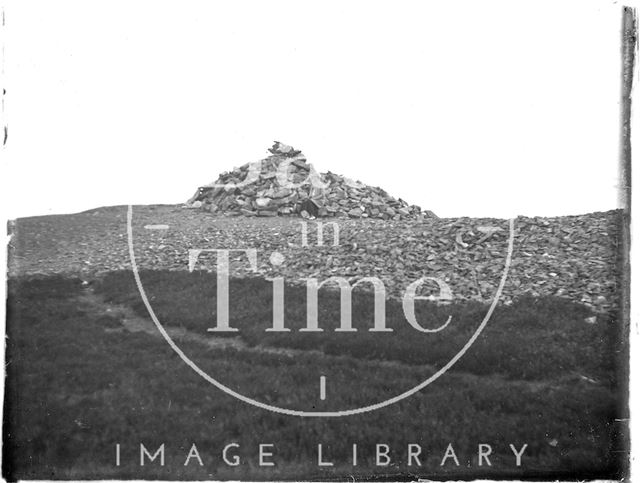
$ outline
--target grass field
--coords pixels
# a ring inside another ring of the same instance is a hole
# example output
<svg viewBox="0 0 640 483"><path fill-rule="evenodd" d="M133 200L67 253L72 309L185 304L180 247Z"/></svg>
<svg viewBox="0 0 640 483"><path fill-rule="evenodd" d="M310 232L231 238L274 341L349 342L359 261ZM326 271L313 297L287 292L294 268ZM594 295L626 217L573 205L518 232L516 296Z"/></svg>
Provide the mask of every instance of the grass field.
<svg viewBox="0 0 640 483"><path fill-rule="evenodd" d="M150 333L124 331L120 312L93 312L77 302L88 289L79 280L54 277L9 281L7 368L3 471L6 479L29 478L294 479L369 478L391 479L514 478L619 478L625 472L626 424L624 365L626 349L616 314L600 315L594 325L583 321L590 313L581 306L557 298L522 298L509 307L499 307L475 345L450 371L419 393L392 406L361 415L333 419L303 418L274 414L239 401L211 386L181 361L164 340ZM286 287L285 320L291 334L264 333L271 316L271 286L262 280L231 280L231 323L245 348L216 349L185 337L177 343L192 360L235 390L264 402L301 410L332 410L380 401L409 389L433 373L458 351L478 325L488 307L470 302L445 307L426 304L417 308L418 318L424 326L437 326L451 314L453 322L440 334L420 334L406 325L399 303L387 301L387 323L394 333L370 333L373 306L369 294L354 292L353 321L358 333L333 333L339 319L339 294L325 291L320 298L320 325L327 328L323 334L297 333L305 320L305 294L301 287ZM144 272L141 276L158 318L165 324L205 338L214 321L215 278L203 272ZM109 305L126 307L142 318L147 316L130 272L115 272L89 287ZM139 466L139 443L153 450L165 443L165 466L155 462ZM274 443L274 467L258 466L258 445ZM220 457L223 446L238 442L239 466L227 466ZM389 445L390 465L375 466L375 444ZM408 466L407 445L420 444L422 466ZM479 443L492 445L491 466L477 464ZM516 466L510 445L527 445L520 468ZM440 464L450 442L461 464ZM194 442L204 463L183 465ZM333 466L317 466L317 444L321 444ZM327 400L318 399L318 378L327 375ZM352 444L359 445L358 464L352 465ZM121 447L120 467L115 464L115 444Z"/></svg>

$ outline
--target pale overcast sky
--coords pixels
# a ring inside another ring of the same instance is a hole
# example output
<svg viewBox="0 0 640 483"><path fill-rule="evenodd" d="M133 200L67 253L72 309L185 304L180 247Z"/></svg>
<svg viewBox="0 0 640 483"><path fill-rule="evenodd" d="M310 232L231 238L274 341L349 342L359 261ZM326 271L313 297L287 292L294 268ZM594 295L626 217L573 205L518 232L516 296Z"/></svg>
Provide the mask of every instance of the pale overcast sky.
<svg viewBox="0 0 640 483"><path fill-rule="evenodd" d="M3 158L3 203L9 217L80 211L104 205L185 202L198 186L213 181L220 172L263 157L274 139L301 149L320 172L333 171L385 189L391 194L443 216L563 215L617 208L618 186L621 4L611 1L514 2L460 1L453 2L348 0L290 1L62 1L9 0L5 9L5 117L10 132Z"/></svg>

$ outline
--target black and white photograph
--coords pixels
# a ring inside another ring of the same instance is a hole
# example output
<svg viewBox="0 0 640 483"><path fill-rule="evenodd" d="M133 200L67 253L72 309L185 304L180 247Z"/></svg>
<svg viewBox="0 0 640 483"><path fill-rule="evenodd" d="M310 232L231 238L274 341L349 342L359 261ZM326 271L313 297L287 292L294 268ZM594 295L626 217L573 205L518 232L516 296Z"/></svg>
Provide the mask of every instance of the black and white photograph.
<svg viewBox="0 0 640 483"><path fill-rule="evenodd" d="M4 369L2 417L2 475L5 480L316 481L633 481L632 370L636 349L632 297L632 101L637 75L637 14L634 6L611 0L510 1L339 0L131 0L7 0L1 4L1 217L6 226L3 247Z"/></svg>

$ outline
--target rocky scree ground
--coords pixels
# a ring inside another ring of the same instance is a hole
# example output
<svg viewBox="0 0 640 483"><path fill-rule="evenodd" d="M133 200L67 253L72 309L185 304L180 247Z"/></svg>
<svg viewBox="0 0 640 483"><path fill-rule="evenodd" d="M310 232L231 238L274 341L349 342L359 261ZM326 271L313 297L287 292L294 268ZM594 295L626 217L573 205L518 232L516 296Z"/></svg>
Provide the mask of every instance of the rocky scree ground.
<svg viewBox="0 0 640 483"><path fill-rule="evenodd" d="M491 301L504 269L508 237L508 221L499 219L435 218L396 220L366 219L327 219L323 222L335 221L339 228L338 244L334 247L331 229L326 228L322 246L318 246L315 223L291 217L226 217L178 206L133 206L132 228L136 262L141 269L187 270L189 249L233 248L258 250L258 272L251 271L245 255L238 253L231 255L231 277L283 275L289 283L308 277L316 277L320 280L333 276L342 276L352 281L365 276L377 276L384 282L389 296L401 296L408 285L423 276L441 278L451 287L455 300ZM555 295L572 299L603 312L617 308L623 261L619 246L623 219L620 210L576 216L549 218L516 218L513 259L501 301L508 304L520 295ZM77 214L23 218L10 223L9 275L72 274L87 279L108 271L131 270L127 239L127 206L97 209ZM214 256L201 255L195 270L215 270ZM308 223L308 246L302 246L301 222ZM275 251L282 255L282 264L274 264L271 256ZM148 229L156 224L165 224L167 229Z"/></svg>

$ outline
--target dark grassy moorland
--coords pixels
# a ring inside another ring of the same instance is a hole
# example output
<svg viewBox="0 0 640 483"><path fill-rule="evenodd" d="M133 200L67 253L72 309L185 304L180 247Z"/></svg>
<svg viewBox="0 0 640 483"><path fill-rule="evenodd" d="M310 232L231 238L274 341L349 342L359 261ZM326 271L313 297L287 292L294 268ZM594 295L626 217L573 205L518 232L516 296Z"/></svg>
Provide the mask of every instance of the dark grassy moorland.
<svg viewBox="0 0 640 483"><path fill-rule="evenodd" d="M240 330L235 333L224 333L216 335L240 336L247 344L320 350L327 354L348 355L358 359L392 360L411 365L443 366L462 348L487 313L488 306L477 302L459 302L445 307L425 301L416 300L416 318L424 327L437 328L451 315L453 321L439 333L420 333L406 322L400 301L386 300L386 320L393 333L369 332L374 320L373 296L370 292L354 290L352 308L354 333L335 333L340 321L340 296L338 291L322 290L318 299L319 326L324 329L323 333L298 332L306 323L306 287L285 286L285 327L292 329L289 333L265 332L272 322L272 284L260 278L231 280L229 298L230 326ZM599 315L597 324L586 324L584 318L593 315L588 308L564 299L553 297L536 298L524 296L508 307L498 307L478 340L456 365L457 370L479 375L499 375L510 379L543 380L579 375L588 377L608 386L618 384L614 376L620 338L615 314ZM216 325L216 275L205 272L177 272L141 271L141 279L157 316L163 324L180 326L206 336L207 329ZM111 302L128 304L141 316L148 316L131 273L125 271L109 273L95 288Z"/></svg>
<svg viewBox="0 0 640 483"><path fill-rule="evenodd" d="M154 335L122 331L119 316L91 314L77 302L84 289L79 279L52 278L10 280L8 308L7 378L4 427L3 474L9 480L29 478L104 479L326 479L351 476L363 479L545 478L554 479L620 478L625 472L625 432L627 412L615 354L623 350L615 317L600 316L596 324L585 324L585 309L560 299L524 299L497 310L480 339L452 370L421 392L385 409L345 418L323 419L278 415L242 403L208 384L181 361L164 340ZM184 351L210 373L260 400L293 408L324 410L387 398L422 381L428 368L439 365L457 351L487 309L477 304L419 307L418 321L436 326L451 313L453 322L437 339L434 334L419 335L408 327L397 304L387 301L388 324L397 331L390 334L355 333L351 334L265 334L271 311L271 286L255 280L233 281L231 297L232 325L241 329L238 335L250 345L320 349L331 357L312 352L292 356L255 350L215 349L187 340L179 342ZM202 273L148 272L141 274L159 319L204 335L213 322L215 280ZM94 285L97 293L146 316L129 272L112 274ZM300 327L304 319L300 288L287 287L286 325ZM355 293L353 302L354 326L362 328L371 324L370 295ZM321 297L320 326L336 327L338 295L328 292ZM139 443L153 451L165 443L165 466L156 462L139 465ZM273 467L258 466L258 444L274 443ZM235 441L241 464L232 468L222 461L222 447ZM344 383L329 384L327 401L317 400L317 376L321 373ZM389 444L391 465L375 466L375 444ZM492 445L491 466L477 467L478 444ZM407 444L421 445L420 466L407 464ZM510 446L527 445L520 468L516 466ZM460 463L459 467L450 459L440 466L448 444L452 444ZM194 442L204 464L184 462ZM325 458L335 466L318 466L317 444L323 444ZM352 444L359 445L358 466L351 464ZM121 466L115 464L115 444L121 444Z"/></svg>

